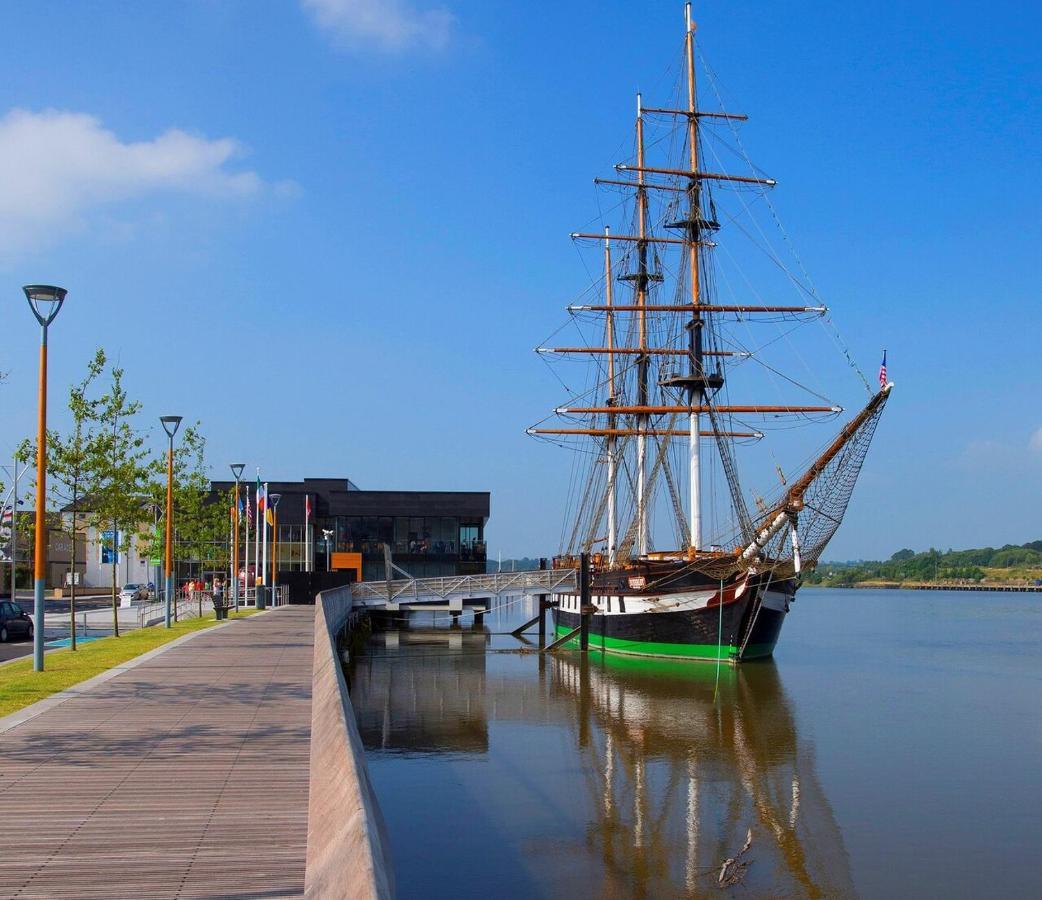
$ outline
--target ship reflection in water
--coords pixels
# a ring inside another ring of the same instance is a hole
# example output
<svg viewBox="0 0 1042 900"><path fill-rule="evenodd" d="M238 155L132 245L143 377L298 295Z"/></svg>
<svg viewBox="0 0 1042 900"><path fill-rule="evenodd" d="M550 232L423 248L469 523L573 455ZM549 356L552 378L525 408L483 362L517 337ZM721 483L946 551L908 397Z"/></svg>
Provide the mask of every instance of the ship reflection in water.
<svg viewBox="0 0 1042 900"><path fill-rule="evenodd" d="M591 656L585 662L577 653L547 657L490 652L490 637L481 632L402 630L375 634L350 670L352 700L389 831L402 896L475 894L560 896L661 897L719 894L718 877L724 860L739 853L751 829L753 844L741 860L749 863L736 890L776 896L851 896L855 894L840 830L815 775L813 748L800 737L778 672L772 661L737 667ZM455 852L417 853L416 836L450 822ZM471 840L483 842L481 854L457 852Z"/></svg>

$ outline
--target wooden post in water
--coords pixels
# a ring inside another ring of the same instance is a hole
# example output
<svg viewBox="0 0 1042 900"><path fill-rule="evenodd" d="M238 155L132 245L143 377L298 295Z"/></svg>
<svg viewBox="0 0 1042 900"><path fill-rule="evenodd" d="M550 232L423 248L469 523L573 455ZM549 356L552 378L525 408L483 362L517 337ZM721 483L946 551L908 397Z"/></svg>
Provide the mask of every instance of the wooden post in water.
<svg viewBox="0 0 1042 900"><path fill-rule="evenodd" d="M590 558L588 553L581 553L580 558L579 581L580 605L580 650L584 652L589 649L589 627L592 615L596 608L592 606L591 595L590 570Z"/></svg>
<svg viewBox="0 0 1042 900"><path fill-rule="evenodd" d="M545 646L546 632L546 614L548 607L546 594L539 594L538 599L539 629L538 630L539 643L540 647ZM540 558L539 563L540 570L547 570L547 562L546 558Z"/></svg>

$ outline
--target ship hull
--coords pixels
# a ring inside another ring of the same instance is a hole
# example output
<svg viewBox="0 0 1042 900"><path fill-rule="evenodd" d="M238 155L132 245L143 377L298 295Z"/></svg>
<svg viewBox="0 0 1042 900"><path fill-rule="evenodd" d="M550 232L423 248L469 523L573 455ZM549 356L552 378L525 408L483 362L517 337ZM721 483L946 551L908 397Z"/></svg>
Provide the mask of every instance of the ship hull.
<svg viewBox="0 0 1042 900"><path fill-rule="evenodd" d="M599 590L595 580L591 593L591 602L598 610L590 617L589 646L606 652L662 658L737 662L770 657L773 653L796 589L795 581L774 582L761 578L744 576L739 580L719 586L690 584L672 591L631 592ZM553 612L557 637L563 637L581 624L579 596L573 592L556 595L558 605Z"/></svg>

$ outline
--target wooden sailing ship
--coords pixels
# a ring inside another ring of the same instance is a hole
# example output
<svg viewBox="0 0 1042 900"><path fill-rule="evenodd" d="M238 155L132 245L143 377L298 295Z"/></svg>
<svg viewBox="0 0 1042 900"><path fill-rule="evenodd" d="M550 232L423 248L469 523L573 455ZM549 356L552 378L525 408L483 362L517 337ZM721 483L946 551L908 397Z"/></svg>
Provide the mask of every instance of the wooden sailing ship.
<svg viewBox="0 0 1042 900"><path fill-rule="evenodd" d="M758 321L798 324L827 317L827 309L811 291L811 302L798 305L718 301L715 276L717 233L728 229L717 209L718 194L732 189L747 209L742 191L762 200L776 183L750 165L751 175L713 171L703 153L707 126L733 127L747 116L701 109L696 84L695 26L687 3L680 100L672 106L647 107L637 95L634 161L616 166L618 177L596 182L623 194L633 224L620 232L574 233L574 240L603 242L604 277L596 283L600 298L568 307L571 316L594 332L582 345L539 348L549 359L585 359L593 374L585 388L528 433L581 450L589 464L575 481L574 515L555 566L574 567L587 555L593 560L589 603L576 593L559 594L554 615L558 635L568 634L588 613L590 644L613 652L694 659L743 660L771 655L803 572L815 563L841 521L892 385L882 375L877 391L863 378L869 401L791 483L783 476L770 501L757 496L752 510L739 476L742 445L765 437L756 419L814 424L843 413L835 402L762 404L730 400L730 369L760 355L733 332L753 328ZM705 523L703 485L708 468L726 482L727 516L710 530ZM665 130L650 149L673 147L674 159L650 162L644 128L650 119ZM680 548L663 550L654 538L664 519L669 519ZM783 387L799 384L786 375ZM631 293L619 302L620 288Z"/></svg>

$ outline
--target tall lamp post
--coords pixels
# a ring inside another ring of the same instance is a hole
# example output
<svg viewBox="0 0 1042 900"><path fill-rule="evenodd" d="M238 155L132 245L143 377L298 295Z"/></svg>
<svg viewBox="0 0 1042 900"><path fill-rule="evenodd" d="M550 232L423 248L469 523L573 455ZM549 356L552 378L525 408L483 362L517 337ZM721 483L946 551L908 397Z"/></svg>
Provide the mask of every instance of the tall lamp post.
<svg viewBox="0 0 1042 900"><path fill-rule="evenodd" d="M233 539L232 562L233 575L232 594L234 611L238 612L240 596L239 591L239 557L238 553L239 545L239 492L241 476L246 464L230 464L235 481L235 492L233 508Z"/></svg>
<svg viewBox="0 0 1042 900"><path fill-rule="evenodd" d="M326 548L327 565L326 570L327 572L331 571L330 540L330 539L334 533L334 529L322 529L325 540Z"/></svg>
<svg viewBox="0 0 1042 900"><path fill-rule="evenodd" d="M41 326L36 493L34 576L34 624L33 649L34 671L41 672L44 668L44 604L47 558L47 535L45 505L46 501L46 450L47 346L48 328L62 307L67 291L63 288L46 285L26 285L23 290L31 309ZM14 528L16 518L16 514L11 519ZM17 596L12 587L12 600Z"/></svg>
<svg viewBox="0 0 1042 900"><path fill-rule="evenodd" d="M182 416L171 415L159 417L168 438L166 518L165 543L165 627L170 628L172 624L173 570L173 440L182 420Z"/></svg>
<svg viewBox="0 0 1042 900"><path fill-rule="evenodd" d="M277 508L281 499L281 494L276 493L268 495L272 511L272 566L271 571L272 577L271 581L272 589L272 604L275 605L275 592L277 588L277 563L278 541L278 531Z"/></svg>

